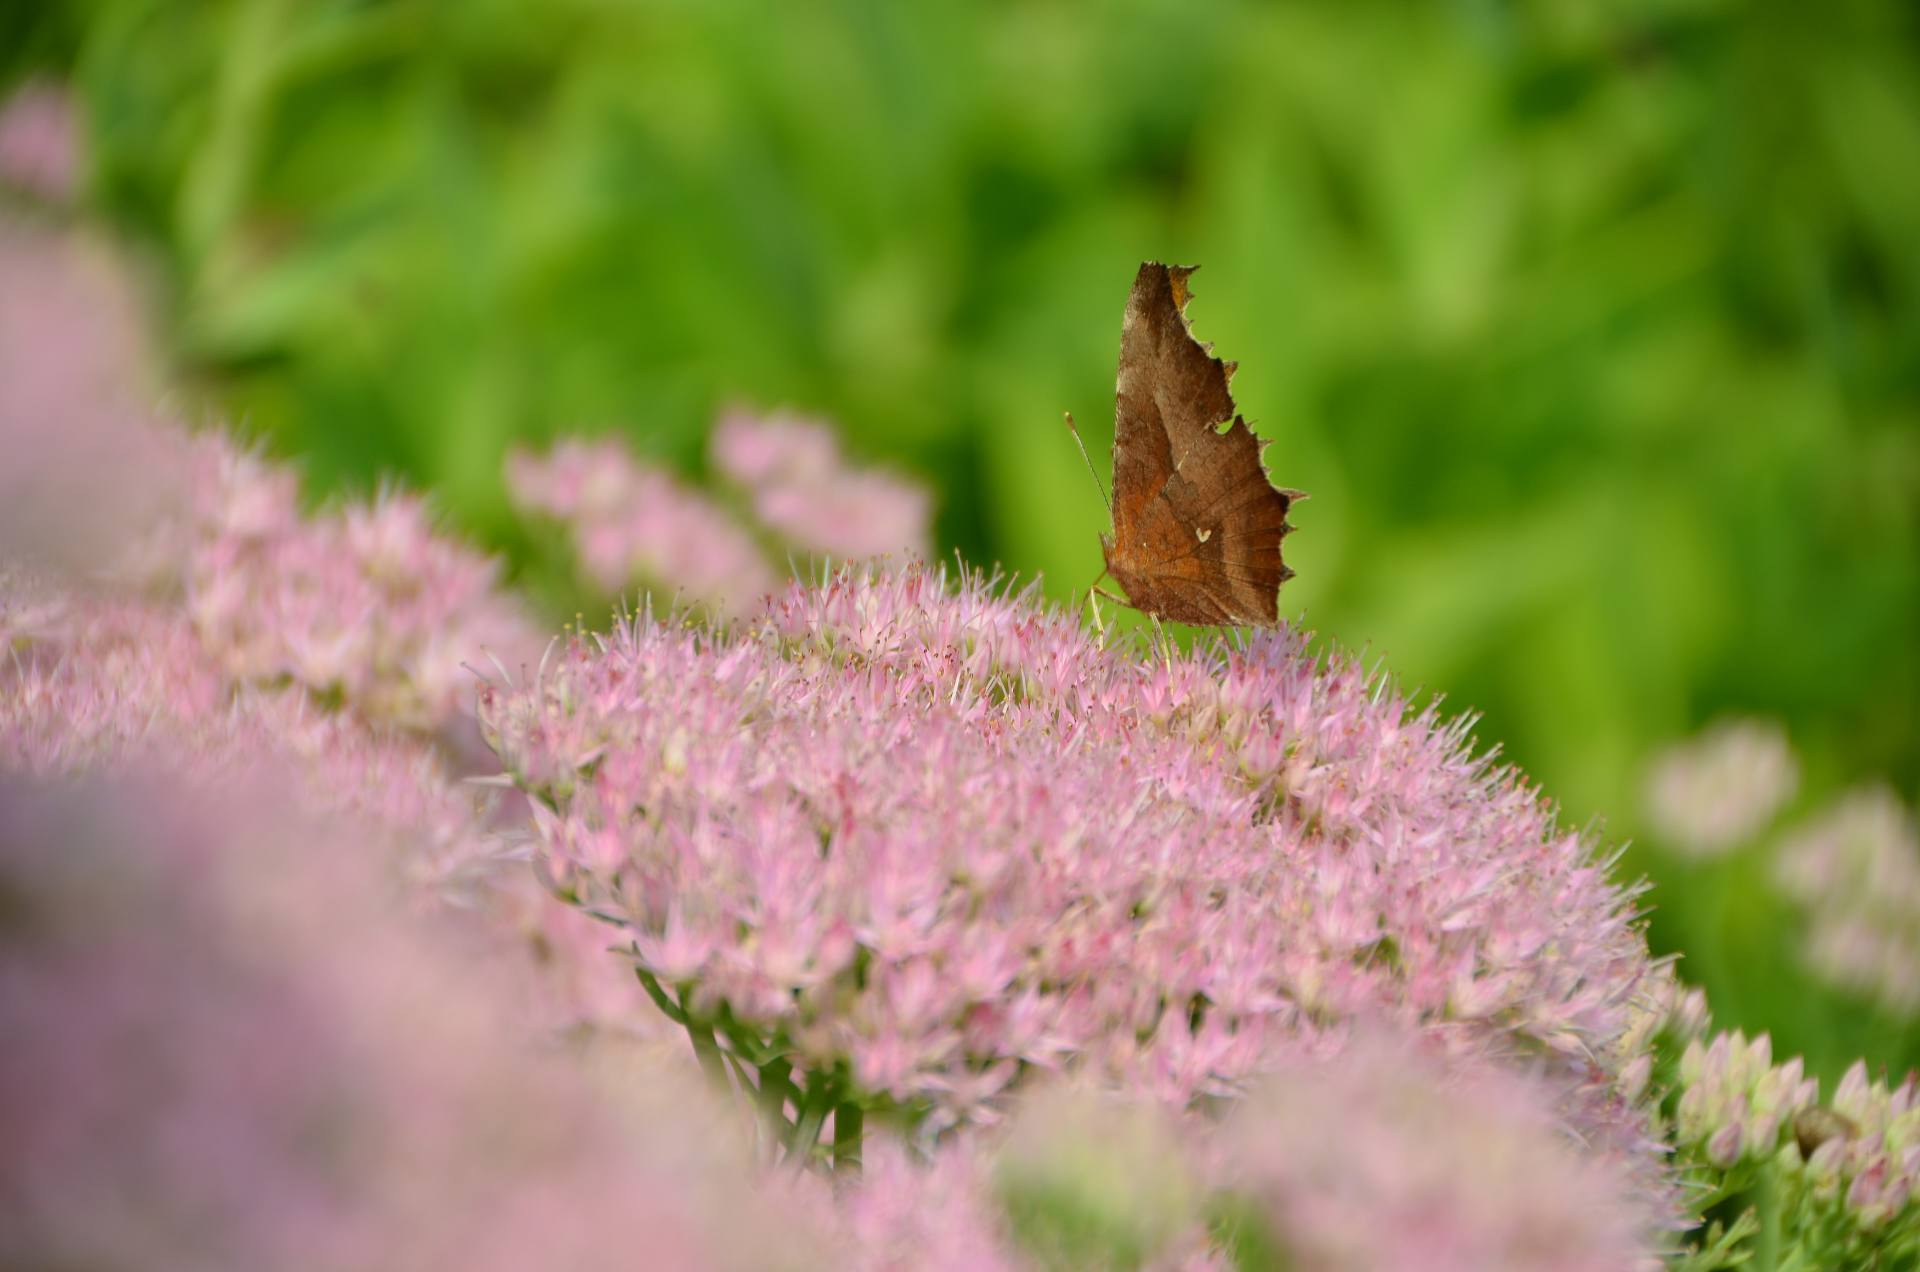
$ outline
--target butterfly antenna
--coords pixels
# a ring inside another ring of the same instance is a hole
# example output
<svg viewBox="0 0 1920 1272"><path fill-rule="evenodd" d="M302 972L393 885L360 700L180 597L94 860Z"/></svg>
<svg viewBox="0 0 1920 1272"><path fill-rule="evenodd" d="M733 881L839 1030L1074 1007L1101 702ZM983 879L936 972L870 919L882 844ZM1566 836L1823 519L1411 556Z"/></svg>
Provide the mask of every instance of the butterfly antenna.
<svg viewBox="0 0 1920 1272"><path fill-rule="evenodd" d="M1064 413L1066 426L1073 437L1089 473L1100 494L1111 519L1112 515L1112 506L1106 490L1099 480L1097 472L1091 461L1070 411Z"/></svg>

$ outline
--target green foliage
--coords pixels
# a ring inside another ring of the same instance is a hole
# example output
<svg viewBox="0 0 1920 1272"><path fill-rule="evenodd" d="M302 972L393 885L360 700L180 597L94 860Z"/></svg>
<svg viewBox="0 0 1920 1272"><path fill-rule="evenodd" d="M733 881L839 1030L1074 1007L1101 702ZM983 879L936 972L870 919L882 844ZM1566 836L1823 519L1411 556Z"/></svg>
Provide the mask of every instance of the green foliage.
<svg viewBox="0 0 1920 1272"><path fill-rule="evenodd" d="M939 489L942 544L1046 578L1058 597L1094 578L1104 515L1058 420L1071 408L1099 453L1106 434L1121 301L1140 258L1198 261L1196 326L1243 367L1235 387L1282 483L1306 489L1282 609L1463 705L1578 818L1603 811L1616 837L1633 832L1640 767L1651 748L1726 708L1785 719L1817 785L1884 774L1912 795L1920 768L1920 50L1912 7L1890 0L1820 5L1693 0L1308 6L1243 3L615 3L610 0L102 0L67 9L93 142L96 204L154 256L173 354L215 401L336 486L395 472L433 489L459 520L538 569L504 512L498 461L511 440L619 426L650 452L692 469L716 406L733 398L819 410L842 422L857 453L906 465ZM1642 854L1627 866L1656 872L1655 940L1687 952L1727 1017L1810 1053L1830 1011L1751 976L1750 945L1780 965L1787 934L1754 933L1744 883L1697 900L1698 879Z"/></svg>

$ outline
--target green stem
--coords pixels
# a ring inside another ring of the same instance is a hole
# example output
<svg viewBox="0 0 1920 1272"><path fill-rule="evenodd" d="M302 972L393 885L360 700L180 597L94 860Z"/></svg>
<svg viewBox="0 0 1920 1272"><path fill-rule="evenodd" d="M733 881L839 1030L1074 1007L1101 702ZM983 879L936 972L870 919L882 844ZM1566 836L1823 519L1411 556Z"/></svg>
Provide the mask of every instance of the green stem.
<svg viewBox="0 0 1920 1272"><path fill-rule="evenodd" d="M789 1159L803 1168L811 1158L812 1152L818 1143L821 1129L827 1112L834 1106L830 1080L816 1079L809 1082L809 1088L799 1108L799 1117L789 1147Z"/></svg>
<svg viewBox="0 0 1920 1272"><path fill-rule="evenodd" d="M651 1000L675 1023L683 1026L687 1026L687 1016L666 992L655 977L644 968L636 967L636 975Z"/></svg>
<svg viewBox="0 0 1920 1272"><path fill-rule="evenodd" d="M791 1066L785 1059L777 1058L760 1067L758 1074L758 1105L771 1133L778 1139L785 1139L792 1128L785 1117L785 1103L795 1092L790 1080Z"/></svg>
<svg viewBox="0 0 1920 1272"><path fill-rule="evenodd" d="M1755 1242L1752 1272L1779 1272L1782 1234L1782 1200L1776 1168L1772 1163L1764 1163L1755 1177L1753 1199L1760 1226Z"/></svg>
<svg viewBox="0 0 1920 1272"><path fill-rule="evenodd" d="M861 1170L861 1152L863 1137L864 1111L861 1105L849 1098L839 1103L834 1110L835 1125L833 1146L834 1164L837 1171L856 1176Z"/></svg>
<svg viewBox="0 0 1920 1272"><path fill-rule="evenodd" d="M705 1023L688 1020L686 1026L697 1060L710 1079L723 1090L731 1091L732 1087L722 1055L716 1044L713 1032Z"/></svg>

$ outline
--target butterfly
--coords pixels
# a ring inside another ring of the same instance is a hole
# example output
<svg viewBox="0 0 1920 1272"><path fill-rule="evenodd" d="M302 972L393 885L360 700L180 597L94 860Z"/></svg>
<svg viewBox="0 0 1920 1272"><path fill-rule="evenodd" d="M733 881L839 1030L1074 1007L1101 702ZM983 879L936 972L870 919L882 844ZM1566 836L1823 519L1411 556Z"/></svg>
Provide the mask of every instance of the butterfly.
<svg viewBox="0 0 1920 1272"><path fill-rule="evenodd" d="M1293 528L1286 519L1291 503L1303 493L1272 486L1261 458L1262 444L1238 413L1228 386L1237 364L1220 360L1193 335L1185 315L1192 268L1143 262L1126 303L1118 365L1116 429L1113 451L1112 533L1101 538L1107 573L1122 587L1131 606L1151 616L1193 624L1277 625L1279 586L1294 573L1283 562L1281 541Z"/></svg>

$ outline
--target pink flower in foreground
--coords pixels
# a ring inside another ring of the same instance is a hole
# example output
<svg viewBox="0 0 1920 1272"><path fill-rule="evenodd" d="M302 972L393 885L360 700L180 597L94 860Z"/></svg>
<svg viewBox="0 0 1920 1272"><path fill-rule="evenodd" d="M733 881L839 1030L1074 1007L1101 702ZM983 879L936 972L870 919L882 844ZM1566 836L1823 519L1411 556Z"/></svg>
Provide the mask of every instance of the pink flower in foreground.
<svg viewBox="0 0 1920 1272"><path fill-rule="evenodd" d="M1786 891L1809 910L1808 957L1815 969L1835 984L1870 994L1896 1013L1920 1014L1920 827L1890 788L1872 787L1847 794L1835 806L1788 835L1777 849L1776 874Z"/></svg>
<svg viewBox="0 0 1920 1272"><path fill-rule="evenodd" d="M1351 1272L1604 1272L1655 1268L1675 1226L1670 1193L1654 1181L1649 1160L1603 1151L1568 1134L1558 1112L1564 1102L1552 1079L1463 1054L1448 1058L1412 1039L1365 1029L1343 1048L1286 1048L1247 1098L1210 1116L1175 1117L1151 1102L1075 1088L1040 1090L1016 1102L1007 1128L950 1143L915 1164L884 1138L870 1154L868 1172L842 1190L842 1222L862 1258L859 1267L1219 1269L1276 1266Z"/></svg>
<svg viewBox="0 0 1920 1272"><path fill-rule="evenodd" d="M1670 749L1657 760L1649 779L1647 797L1649 819L1664 844L1695 857L1716 856L1756 837L1798 790L1798 768L1783 729L1773 722L1740 719L1720 722L1694 739Z"/></svg>
<svg viewBox="0 0 1920 1272"><path fill-rule="evenodd" d="M507 461L507 482L516 507L561 521L587 573L608 593L639 582L674 597L711 607L724 616L750 613L775 586L774 576L753 539L707 499L660 470L637 463L623 445L613 438L593 443L572 439L558 443L546 457L516 450Z"/></svg>
<svg viewBox="0 0 1920 1272"><path fill-rule="evenodd" d="M1611 1272L1660 1266L1657 1255L1668 1216L1646 1194L1643 1165L1609 1156L1569 1137L1555 1115L1556 1096L1550 1083L1479 1062L1443 1064L1405 1044L1365 1036L1335 1059L1290 1061L1233 1115L1216 1168L1220 1187L1245 1199L1241 1225L1259 1235L1252 1248L1284 1251L1282 1265L1357 1272Z"/></svg>
<svg viewBox="0 0 1920 1272"><path fill-rule="evenodd" d="M542 865L562 894L610 921L668 1007L759 1056L787 1055L798 1078L845 1069L860 1097L926 1114L930 1127L984 1118L1025 1069L1081 1064L1174 1103L1240 1091L1265 1068L1270 1046L1361 1017L1385 1017L1467 1044L1531 1056L1579 1089L1565 1113L1588 1134L1635 1142L1640 1124L1615 1083L1631 1057L1618 1053L1651 965L1628 901L1579 835L1561 831L1533 792L1466 751L1463 727L1409 706L1344 658L1318 663L1290 631L1159 661L1099 645L1063 614L972 580L950 593L939 575L913 568L895 576L857 573L789 591L760 623L731 636L642 620L559 650L529 685L486 689L481 722L507 770L538 800Z"/></svg>
<svg viewBox="0 0 1920 1272"><path fill-rule="evenodd" d="M726 1118L677 1072L645 1060L630 1111L609 1103L558 1053L528 1045L507 987L522 977L448 918L399 909L351 824L291 819L275 800L270 765L244 788L202 788L174 773L34 791L0 778L0 890L9 900L0 991L0 1119L9 1140L0 1161L0 1262L10 1267L398 1269L837 1268L827 1236L776 1187L755 1188L744 1144L726 1135Z"/></svg>
<svg viewBox="0 0 1920 1272"><path fill-rule="evenodd" d="M925 488L877 470L852 468L844 460L835 434L825 423L780 413L764 416L733 410L719 419L710 442L714 465L749 493L757 518L799 549L847 560L887 555L926 555L931 502Z"/></svg>
<svg viewBox="0 0 1920 1272"><path fill-rule="evenodd" d="M522 863L504 859L500 812L489 788L460 780L439 750L422 736L374 729L350 713L325 710L297 687L267 689L236 681L186 617L150 604L75 594L19 577L0 581L0 628L11 654L0 666L0 766L49 780L132 762L163 762L210 784L231 783L265 762L279 767L297 813L308 816L352 815L365 830L361 851L432 895L479 905L502 919L503 933L529 936L551 980L539 1004L556 1025L592 1020L627 1028L653 1018L639 1014L640 992L630 976L605 956L604 930L535 891Z"/></svg>

